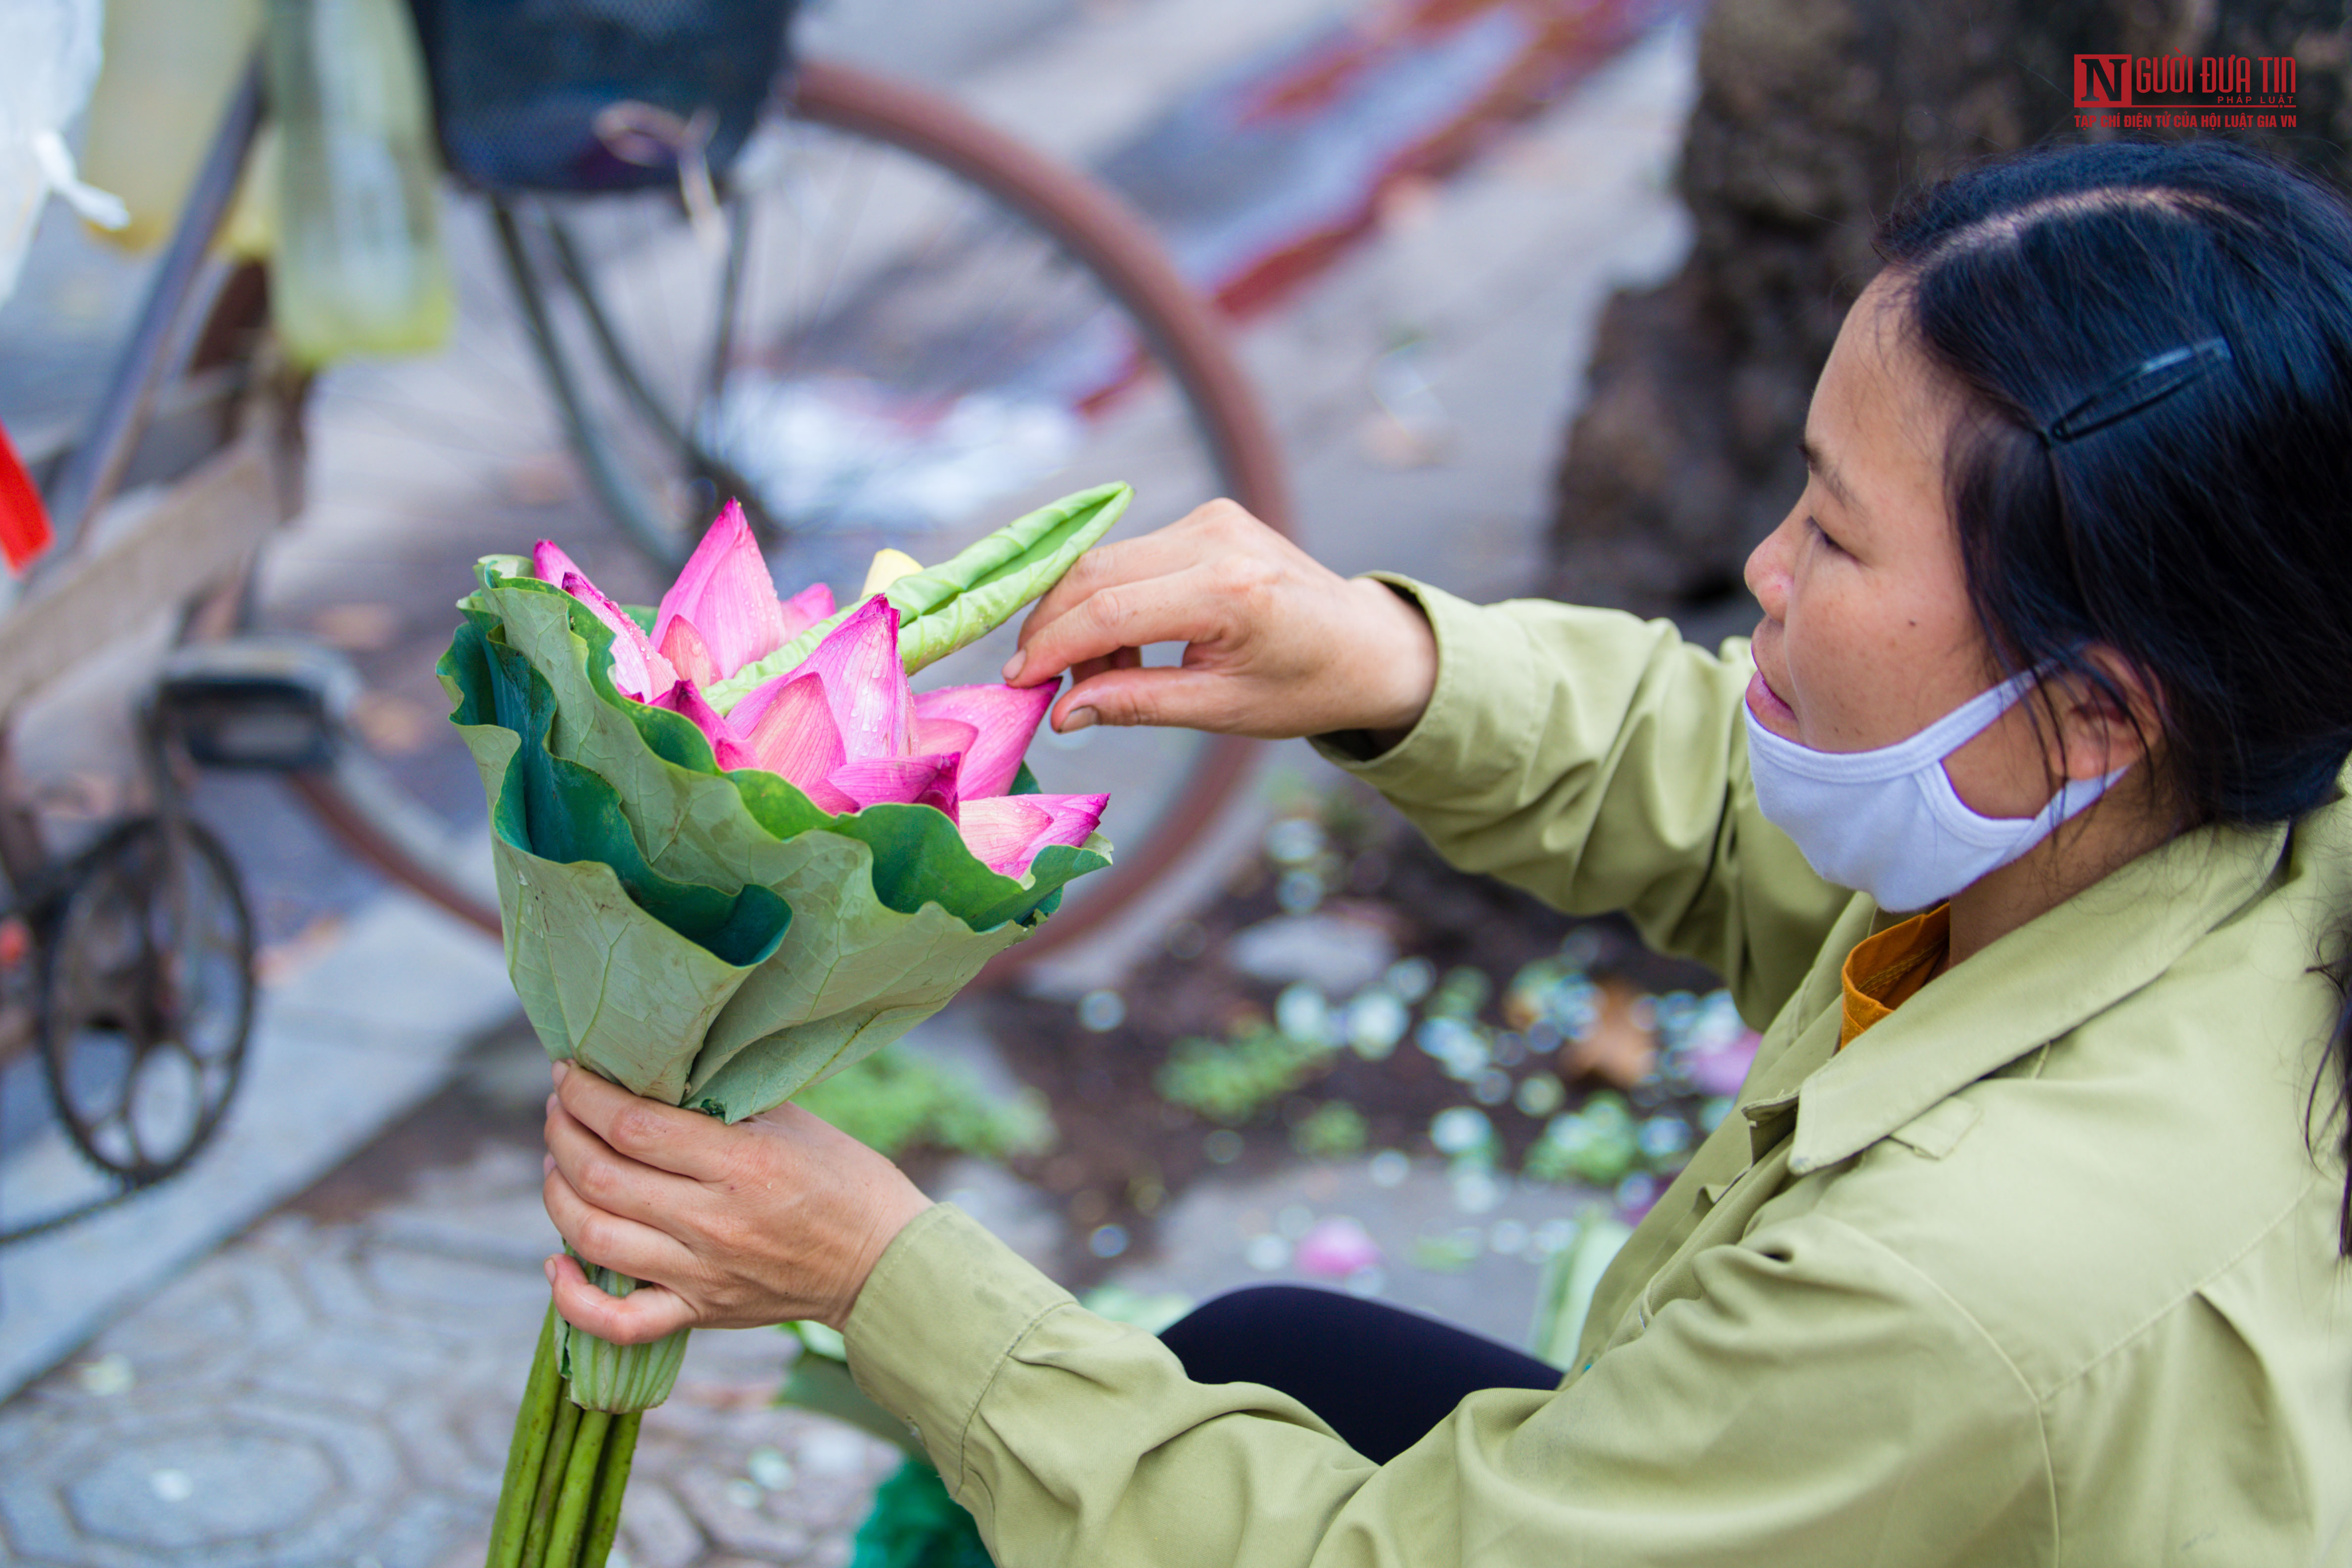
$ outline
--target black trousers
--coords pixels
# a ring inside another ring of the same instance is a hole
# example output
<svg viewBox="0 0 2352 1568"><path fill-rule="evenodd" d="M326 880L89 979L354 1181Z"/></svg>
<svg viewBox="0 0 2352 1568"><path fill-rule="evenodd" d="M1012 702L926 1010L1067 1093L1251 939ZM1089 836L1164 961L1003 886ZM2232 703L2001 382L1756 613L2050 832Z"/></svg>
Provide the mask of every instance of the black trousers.
<svg viewBox="0 0 2352 1568"><path fill-rule="evenodd" d="M1194 1383L1259 1383L1297 1398L1318 1415L1359 1453L1383 1464L1418 1441L1472 1392L1495 1386L1552 1390L1562 1379L1559 1370L1510 1347L1389 1304L1315 1289L1274 1285L1245 1289L1211 1300L1163 1331L1161 1336Z"/></svg>

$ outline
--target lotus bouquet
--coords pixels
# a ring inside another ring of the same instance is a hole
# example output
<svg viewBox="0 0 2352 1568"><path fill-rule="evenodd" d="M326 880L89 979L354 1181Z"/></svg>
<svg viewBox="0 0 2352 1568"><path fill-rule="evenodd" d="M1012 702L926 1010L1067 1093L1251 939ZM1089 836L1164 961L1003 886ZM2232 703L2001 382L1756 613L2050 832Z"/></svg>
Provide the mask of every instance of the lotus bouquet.
<svg viewBox="0 0 2352 1568"><path fill-rule="evenodd" d="M530 556L485 557L439 673L488 794L508 966L528 1017L551 1058L571 1060L639 1094L736 1120L765 1110L903 1035L1054 910L1067 882L1108 863L1100 795L1044 795L1020 760L1055 689L971 685L914 694L908 675L978 638L1042 593L1119 517L1131 492L1114 484L1078 493L1013 522L930 570L886 550L856 604L839 610L822 584L782 599L739 509L724 510L656 609L615 605L551 542ZM684 1331L651 1345L617 1348L572 1329L550 1311L517 1424L489 1551L492 1568L603 1564L614 1535L640 1413L667 1398L684 1352ZM590 1267L591 1279L622 1296L636 1282Z"/></svg>

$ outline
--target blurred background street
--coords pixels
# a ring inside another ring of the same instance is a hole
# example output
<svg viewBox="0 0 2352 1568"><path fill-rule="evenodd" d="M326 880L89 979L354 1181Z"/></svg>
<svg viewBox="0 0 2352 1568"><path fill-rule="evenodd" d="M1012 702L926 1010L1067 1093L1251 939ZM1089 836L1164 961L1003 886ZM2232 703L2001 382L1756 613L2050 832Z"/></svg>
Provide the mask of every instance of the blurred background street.
<svg viewBox="0 0 2352 1568"><path fill-rule="evenodd" d="M309 388L302 492L259 556L250 603L258 627L327 649L352 672L348 740L454 891L438 905L366 862L272 773L189 771L188 800L241 873L259 991L241 1082L187 1169L121 1200L63 1119L37 1052L0 1056L0 1234L90 1203L92 1214L0 1247L0 1563L457 1566L479 1560L556 1241L538 1202L545 1056L518 1007L498 940L444 906L491 896L483 791L433 672L478 557L556 538L619 601L650 604L666 583L577 458L505 274L490 205L449 186L439 205L457 327L428 354L337 363ZM1665 614L1709 644L1753 626L1736 562L1787 495L1788 438L1873 203L1917 169L2054 128L1927 72L2017 73L2009 56L1941 52L1906 33L1858 94L1901 150L1814 187L1755 173L1815 166L1759 132L1809 113L1825 46L1720 5L1702 58L1702 8L1675 0L827 0L800 18L800 52L926 87L1119 194L1227 326L1286 476L1291 533L1338 571L1397 570L1476 602L1541 593ZM1558 1359L1601 1266L1737 1089L1755 1041L1704 971L1643 953L1619 923L1574 921L1444 868L1384 805L1293 742L1255 750L1235 789L1134 901L806 1098L1108 1313L1150 1326L1234 1286L1289 1279L1386 1298ZM1220 487L1164 376L1096 359L1050 400L964 396L926 452L891 444L907 411L851 407L778 378L740 406L751 452L797 439L824 460L757 481L829 518L770 552L780 586L854 591L879 543L935 561L1030 504L1113 478L1138 485L1125 534L1167 523ZM677 1395L648 1417L614 1561L640 1568L838 1563L898 1449L856 1427L774 1402L798 1342L757 1331L697 1335ZM143 800L137 705L185 624L164 615L76 653L13 710L0 777L52 856L69 856ZM89 417L155 263L100 240L53 204L0 318L0 421L37 470ZM1108 790L1122 846L1181 815L1194 742L1043 733L1030 758L1049 789ZM626 326L663 342L667 276L615 237L595 259L638 284ZM0 1005L30 1005L37 964L0 923ZM968 307L984 258L952 253L917 280ZM1825 168L1865 135L1823 106ZM990 679L1003 634L940 673ZM1754 101L1721 89L1732 61L1755 64ZM148 501L134 485L106 526L129 531ZM837 308L886 341L907 319Z"/></svg>

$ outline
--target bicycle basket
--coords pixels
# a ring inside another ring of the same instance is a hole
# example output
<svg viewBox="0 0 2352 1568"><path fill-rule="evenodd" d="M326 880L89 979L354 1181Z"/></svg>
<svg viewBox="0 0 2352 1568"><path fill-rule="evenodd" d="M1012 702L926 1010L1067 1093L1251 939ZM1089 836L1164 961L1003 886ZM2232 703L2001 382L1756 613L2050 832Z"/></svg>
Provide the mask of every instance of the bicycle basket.
<svg viewBox="0 0 2352 1568"><path fill-rule="evenodd" d="M786 37L796 0L411 0L434 95L436 124L446 163L462 181L495 191L586 192L675 184L689 144L719 176L744 142L786 57Z"/></svg>

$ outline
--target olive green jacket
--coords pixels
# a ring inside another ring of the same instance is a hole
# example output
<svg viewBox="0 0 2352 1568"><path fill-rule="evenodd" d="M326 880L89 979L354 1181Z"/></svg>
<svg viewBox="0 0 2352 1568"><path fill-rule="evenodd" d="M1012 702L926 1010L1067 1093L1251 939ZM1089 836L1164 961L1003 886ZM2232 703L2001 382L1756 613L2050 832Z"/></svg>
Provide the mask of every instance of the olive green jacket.
<svg viewBox="0 0 2352 1568"><path fill-rule="evenodd" d="M1441 647L1436 694L1420 724L1388 753L1348 766L1387 794L1456 865L1501 876L1570 910L1628 910L1651 942L1714 965L1748 1016L1769 1026L1739 1102L1619 1255L1594 1303L1576 1367L1557 1392L1486 1391L1385 1467L1356 1456L1301 1405L1256 1384L1192 1384L1156 1339L1093 1316L950 1206L928 1210L886 1251L847 1324L850 1365L871 1394L909 1419L1003 1565L1321 1564L2341 1564L2352 1563L2352 1270L2334 1251L2341 1172L2311 1153L2305 1120L2337 993L2311 969L2323 939L2352 910L2352 804L2271 832L2199 831L2171 842L1937 978L1843 1053L1835 1053L1843 955L1885 920L1870 901L1824 885L1756 811L1739 713L1748 668L1739 643L1713 657L1658 624L1536 602L1480 608L1402 583L1423 600Z"/></svg>

